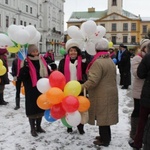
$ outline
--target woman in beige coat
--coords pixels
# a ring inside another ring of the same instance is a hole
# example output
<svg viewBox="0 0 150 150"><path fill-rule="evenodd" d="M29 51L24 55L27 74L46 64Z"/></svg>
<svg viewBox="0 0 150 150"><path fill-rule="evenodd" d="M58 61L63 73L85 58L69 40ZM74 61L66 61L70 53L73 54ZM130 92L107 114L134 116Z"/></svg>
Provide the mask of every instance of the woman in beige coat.
<svg viewBox="0 0 150 150"><path fill-rule="evenodd" d="M96 137L96 141L92 142L96 145L103 146L107 146L110 144L111 138L111 132L110 125L114 125L114 124L118 123L118 93L116 77L116 67L112 60L109 56L108 49L108 42L106 39L102 38L96 45L95 47L97 52L90 64L88 65L87 70L88 79L82 86L82 88L88 90L89 94L89 97L91 104L89 111L89 124L99 126L99 136Z"/></svg>

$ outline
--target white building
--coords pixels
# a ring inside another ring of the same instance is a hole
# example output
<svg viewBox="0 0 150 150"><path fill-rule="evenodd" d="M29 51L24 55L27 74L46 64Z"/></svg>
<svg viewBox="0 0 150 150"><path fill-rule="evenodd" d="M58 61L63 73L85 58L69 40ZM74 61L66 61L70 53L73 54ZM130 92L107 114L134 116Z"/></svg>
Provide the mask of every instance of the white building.
<svg viewBox="0 0 150 150"><path fill-rule="evenodd" d="M47 52L45 51L51 48L54 50L56 55L59 55L60 43L63 42L64 24L64 4L65 0L0 0L0 32L7 32L9 25L13 24L26 26L27 25L34 25L36 28L41 34L41 39L39 43L39 47L41 52Z"/></svg>

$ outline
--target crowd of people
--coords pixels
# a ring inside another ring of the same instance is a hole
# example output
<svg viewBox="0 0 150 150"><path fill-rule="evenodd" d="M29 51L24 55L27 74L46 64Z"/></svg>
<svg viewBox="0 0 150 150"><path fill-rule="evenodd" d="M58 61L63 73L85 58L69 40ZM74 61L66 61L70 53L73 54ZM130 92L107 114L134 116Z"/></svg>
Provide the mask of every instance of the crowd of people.
<svg viewBox="0 0 150 150"><path fill-rule="evenodd" d="M47 132L41 127L42 118L45 112L37 106L36 101L38 97L41 93L37 90L36 84L39 79L44 77L48 77L52 71L57 70L63 73L66 79L66 82L73 80L79 81L82 87L81 95L83 95L83 90L87 91L91 105L89 109L89 118L88 123L92 125L97 125L99 130L98 136L95 137L94 144L100 146L109 146L111 140L111 125L118 124L118 91L116 77L116 68L118 67L120 75L120 84L122 90L127 90L131 84L131 74L133 77L132 95L134 103L133 111L131 115L131 130L129 134L130 138L129 145L137 150L138 150L144 145L144 150L150 150L150 140L146 140L150 137L150 130L146 124L148 123L150 112L150 74L150 39L142 39L140 43L140 48L137 47L135 55L131 60L131 54L128 49L128 47L120 43L119 48L116 52L114 47L109 47L109 41L103 38L96 43L95 48L96 54L93 56L89 56L82 52L77 42L67 44L65 56L60 61L58 66L56 65L53 50L48 50L44 56L40 55L38 47L35 45L29 45L26 59L22 61L19 58L17 54L12 64L12 75L16 84L16 94L15 99L16 103L15 110L20 109L20 90L22 83L25 89L25 108L26 116L28 117L31 130L31 135L34 137L38 136L38 133L43 133ZM5 74L0 77L0 105L6 105L9 103L4 100L3 91L4 93L5 84L9 84L8 73L8 69ZM0 57L7 69L8 68L6 54L7 54L7 49L0 49ZM80 134L85 134L84 124L80 123L77 127ZM73 132L72 128L67 128L67 132L69 133ZM148 134L143 133L145 129Z"/></svg>

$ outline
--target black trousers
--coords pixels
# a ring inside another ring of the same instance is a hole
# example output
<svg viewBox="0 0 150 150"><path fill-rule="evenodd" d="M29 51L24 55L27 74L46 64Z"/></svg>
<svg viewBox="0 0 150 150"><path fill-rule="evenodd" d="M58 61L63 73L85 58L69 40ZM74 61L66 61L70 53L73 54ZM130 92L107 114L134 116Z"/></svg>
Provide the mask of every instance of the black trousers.
<svg viewBox="0 0 150 150"><path fill-rule="evenodd" d="M134 107L133 111L131 115L131 117L136 118L140 117L139 116L140 110L140 99L135 99L134 97Z"/></svg>
<svg viewBox="0 0 150 150"><path fill-rule="evenodd" d="M19 79L17 79L16 84L16 98L20 98L21 83L22 81Z"/></svg>
<svg viewBox="0 0 150 150"><path fill-rule="evenodd" d="M101 140L105 143L110 143L111 139L111 130L110 126L99 126L99 134L101 138Z"/></svg>

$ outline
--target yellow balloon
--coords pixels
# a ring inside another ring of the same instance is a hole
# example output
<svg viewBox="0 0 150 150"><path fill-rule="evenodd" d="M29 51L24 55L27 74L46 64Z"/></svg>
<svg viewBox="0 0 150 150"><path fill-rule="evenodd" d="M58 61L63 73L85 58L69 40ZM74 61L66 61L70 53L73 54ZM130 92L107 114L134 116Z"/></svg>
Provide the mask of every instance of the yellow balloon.
<svg viewBox="0 0 150 150"><path fill-rule="evenodd" d="M4 66L3 65L3 62L0 58L0 67Z"/></svg>
<svg viewBox="0 0 150 150"><path fill-rule="evenodd" d="M7 67L3 66L1 67L0 68L0 76L4 75L6 72L6 68Z"/></svg>
<svg viewBox="0 0 150 150"><path fill-rule="evenodd" d="M64 88L64 92L65 96L71 95L74 96L78 96L81 92L81 84L77 81L74 80L70 81L66 84Z"/></svg>
<svg viewBox="0 0 150 150"><path fill-rule="evenodd" d="M109 44L109 48L113 47L113 43L111 42L109 42L108 46Z"/></svg>
<svg viewBox="0 0 150 150"><path fill-rule="evenodd" d="M7 50L11 53L16 53L20 50L21 46L19 45L16 47L7 47Z"/></svg>

